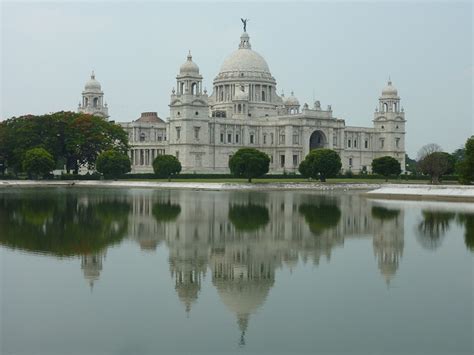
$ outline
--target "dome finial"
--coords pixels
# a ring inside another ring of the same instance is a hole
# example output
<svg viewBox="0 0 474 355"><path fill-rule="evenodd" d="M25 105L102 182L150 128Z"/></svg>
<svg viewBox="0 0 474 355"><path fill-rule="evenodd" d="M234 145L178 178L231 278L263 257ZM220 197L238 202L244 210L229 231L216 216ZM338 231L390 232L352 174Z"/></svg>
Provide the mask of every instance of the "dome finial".
<svg viewBox="0 0 474 355"><path fill-rule="evenodd" d="M92 70L91 75L91 79L95 79L95 74L94 70Z"/></svg>
<svg viewBox="0 0 474 355"><path fill-rule="evenodd" d="M392 85L391 77L389 74L388 81L388 85Z"/></svg>
<svg viewBox="0 0 474 355"><path fill-rule="evenodd" d="M191 52L192 51L188 50L187 60L190 61L192 60L192 57Z"/></svg>

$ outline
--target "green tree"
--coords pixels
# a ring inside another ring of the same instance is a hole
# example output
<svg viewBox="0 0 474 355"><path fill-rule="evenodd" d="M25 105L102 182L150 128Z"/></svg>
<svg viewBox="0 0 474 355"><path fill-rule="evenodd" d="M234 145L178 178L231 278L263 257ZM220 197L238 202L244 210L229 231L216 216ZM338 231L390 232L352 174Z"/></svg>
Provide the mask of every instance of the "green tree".
<svg viewBox="0 0 474 355"><path fill-rule="evenodd" d="M460 182L464 184L471 184L474 180L474 136L473 136L467 140L465 145L464 152L464 158L456 165L456 169L458 173L460 178Z"/></svg>
<svg viewBox="0 0 474 355"><path fill-rule="evenodd" d="M321 182L325 182L327 178L335 176L340 170L342 166L340 157L337 152L330 149L319 148L321 149L313 149L305 158L300 164L298 169L301 174L306 177L315 179L319 177Z"/></svg>
<svg viewBox="0 0 474 355"><path fill-rule="evenodd" d="M268 173L269 169L270 159L267 154L264 153L252 148L242 148L237 151L229 160L229 167L231 172L234 176L247 178L248 182L251 182L252 178L260 177Z"/></svg>
<svg viewBox="0 0 474 355"><path fill-rule="evenodd" d="M394 175L398 176L401 172L400 164L395 158L388 156L382 156L384 157L377 158L372 161L372 173L379 174L385 177L387 182L389 175Z"/></svg>
<svg viewBox="0 0 474 355"><path fill-rule="evenodd" d="M58 112L39 116L30 115L16 117L0 122L0 154L3 158L7 167L16 172L22 171L22 161L27 150L39 147L46 149L53 157L55 163L61 166L65 165L68 171L73 170L77 173L80 165L87 165L94 168L97 157L102 151L113 149L126 153L128 149L128 137L125 131L118 125L99 117L81 113L67 112Z"/></svg>
<svg viewBox="0 0 474 355"><path fill-rule="evenodd" d="M170 155L158 155L153 162L153 167L155 175L159 178L167 178L169 182L172 177L180 173L182 168L180 163L178 159L174 156Z"/></svg>
<svg viewBox="0 0 474 355"><path fill-rule="evenodd" d="M115 179L122 175L127 173L131 171L131 165L129 157L127 155L115 150L109 150L100 154L97 159L96 166L97 171L103 174L107 178L111 178Z"/></svg>
<svg viewBox="0 0 474 355"><path fill-rule="evenodd" d="M24 158L23 163L23 168L27 173L29 177L37 178L46 176L48 174L54 169L55 165L52 155L47 151L43 148L34 148L27 151Z"/></svg>

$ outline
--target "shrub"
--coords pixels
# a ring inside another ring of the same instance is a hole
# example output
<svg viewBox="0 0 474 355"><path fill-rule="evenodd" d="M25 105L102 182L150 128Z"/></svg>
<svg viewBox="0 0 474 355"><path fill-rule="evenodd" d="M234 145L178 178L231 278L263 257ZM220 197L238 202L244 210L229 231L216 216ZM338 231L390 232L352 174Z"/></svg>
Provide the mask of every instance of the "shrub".
<svg viewBox="0 0 474 355"><path fill-rule="evenodd" d="M252 180L250 179L260 177L268 173L269 169L270 159L267 154L264 153L252 148L242 148L237 151L229 160L229 167L232 174L237 177L244 177L248 179L248 183Z"/></svg>
<svg viewBox="0 0 474 355"><path fill-rule="evenodd" d="M336 176L342 167L341 160L337 152L332 150L322 148L324 149L315 149L310 152L300 164L298 169L301 174L306 177L315 179L319 177L321 182L325 182L327 178L331 177Z"/></svg>
<svg viewBox="0 0 474 355"><path fill-rule="evenodd" d="M131 171L131 165L129 157L127 155L115 150L108 150L100 154L97 159L96 166L97 171L103 174L107 178L111 178L115 179L122 175Z"/></svg>
<svg viewBox="0 0 474 355"><path fill-rule="evenodd" d="M34 148L26 151L23 161L23 168L26 172L30 178L35 178L44 177L50 173L55 167L55 163L51 154L43 148Z"/></svg>
<svg viewBox="0 0 474 355"><path fill-rule="evenodd" d="M175 156L171 155L158 155L153 162L153 167L156 177L161 178L167 178L170 182L171 177L175 176L180 173L182 168L180 162Z"/></svg>

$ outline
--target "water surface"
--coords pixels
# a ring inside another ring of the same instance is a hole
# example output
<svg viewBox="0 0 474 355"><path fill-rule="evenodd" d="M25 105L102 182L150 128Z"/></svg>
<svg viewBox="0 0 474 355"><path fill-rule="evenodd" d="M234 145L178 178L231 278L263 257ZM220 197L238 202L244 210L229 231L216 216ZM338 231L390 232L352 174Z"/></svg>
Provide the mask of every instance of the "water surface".
<svg viewBox="0 0 474 355"><path fill-rule="evenodd" d="M473 204L404 202L368 200L356 192L324 193L296 191L244 192L93 188L0 189L1 315L1 354L203 354L210 353L299 354L473 354L474 209Z"/></svg>

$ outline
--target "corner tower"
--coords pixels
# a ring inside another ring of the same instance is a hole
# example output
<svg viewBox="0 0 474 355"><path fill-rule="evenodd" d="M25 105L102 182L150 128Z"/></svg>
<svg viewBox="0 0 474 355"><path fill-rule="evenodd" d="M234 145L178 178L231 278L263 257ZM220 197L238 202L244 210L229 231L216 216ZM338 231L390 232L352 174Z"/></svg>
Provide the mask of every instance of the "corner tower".
<svg viewBox="0 0 474 355"><path fill-rule="evenodd" d="M202 90L202 77L199 72L199 67L194 63L190 51L185 62L180 68L180 71L176 78L177 82L177 90L173 89L170 101L169 138L170 154L175 155L182 164L183 171L199 171L203 167L207 166L208 153L206 151L209 140L209 117L208 96L206 90Z"/></svg>
<svg viewBox="0 0 474 355"><path fill-rule="evenodd" d="M374 130L375 132L373 145L373 150L376 158L383 156L392 156L400 162L402 172L405 172L405 125L406 123L404 110L400 105L400 98L397 90L392 84L390 78L386 86L383 90L379 100L379 104L374 113Z"/></svg>
<svg viewBox="0 0 474 355"><path fill-rule="evenodd" d="M82 93L82 102L79 103L78 108L78 112L83 113L91 114L97 116L105 118L109 118L108 112L108 108L107 103L104 102L104 94L101 89L101 85L95 78L95 74L93 70L91 74L90 80L86 82L84 89Z"/></svg>

